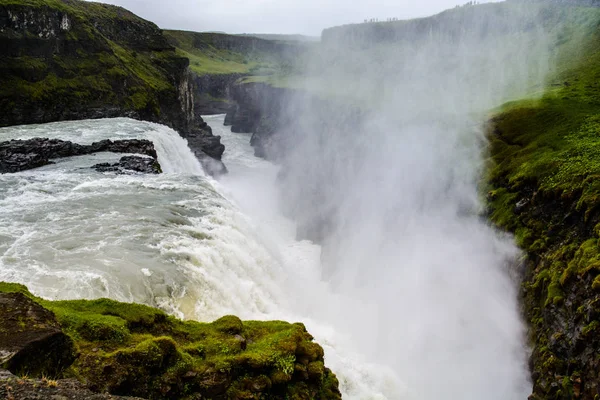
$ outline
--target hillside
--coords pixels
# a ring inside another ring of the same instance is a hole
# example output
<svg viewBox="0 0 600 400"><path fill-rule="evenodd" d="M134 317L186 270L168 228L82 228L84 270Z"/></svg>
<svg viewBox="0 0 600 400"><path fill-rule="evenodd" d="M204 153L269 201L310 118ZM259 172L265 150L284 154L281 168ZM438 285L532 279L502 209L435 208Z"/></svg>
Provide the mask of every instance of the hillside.
<svg viewBox="0 0 600 400"><path fill-rule="evenodd" d="M487 195L491 220L500 227L515 233L518 243L526 252L526 273L523 285L524 313L530 325L530 340L533 350L531 361L535 399L596 399L600 394L600 382L597 376L600 359L597 350L600 345L600 164L598 158L600 142L600 34L597 29L600 22L600 12L596 9L579 8L580 25L578 30L566 31L563 40L573 45L564 45L557 59L556 69L549 80L549 89L541 98L508 103L492 117L488 131L490 146L489 190Z"/></svg>
<svg viewBox="0 0 600 400"><path fill-rule="evenodd" d="M223 165L212 167L206 156L220 160L224 148L199 116L194 113L194 87L188 67L190 60L178 54L155 24L140 18L121 7L78 0L0 0L0 46L2 53L0 60L0 126L112 117L128 117L161 123L169 126L188 139L193 149L211 173L221 173L224 169Z"/></svg>
<svg viewBox="0 0 600 400"><path fill-rule="evenodd" d="M287 74L292 67L292 62L303 50L302 46L248 36L242 36L217 33L206 33L166 30L164 33L170 44L177 48L177 53L190 59L190 67L197 75L214 74L230 74L235 73L253 75Z"/></svg>
<svg viewBox="0 0 600 400"><path fill-rule="evenodd" d="M0 43L3 49L3 56L0 60L0 126L16 124L80 118L86 116L134 115L144 119L164 122L184 131L190 123L176 113L185 100L176 87L185 85L187 60L177 55L154 24L139 18L123 8L90 2L61 0L29 0L25 1L1 0L0 5L0 20L2 24Z"/></svg>
<svg viewBox="0 0 600 400"><path fill-rule="evenodd" d="M280 81L293 74L297 73L302 66L300 61L310 47L305 44L262 39L257 37L206 32L207 33L165 30L164 35L177 50L177 54L190 60L190 69L195 74L196 108L196 114L216 114L225 113L231 106L231 90L233 86L242 81Z"/></svg>

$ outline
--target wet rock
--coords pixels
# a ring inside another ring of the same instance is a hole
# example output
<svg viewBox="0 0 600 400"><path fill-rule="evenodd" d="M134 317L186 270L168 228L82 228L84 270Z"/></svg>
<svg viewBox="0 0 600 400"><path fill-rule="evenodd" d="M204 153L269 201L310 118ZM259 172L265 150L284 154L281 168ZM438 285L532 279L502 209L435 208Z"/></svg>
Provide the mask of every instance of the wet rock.
<svg viewBox="0 0 600 400"><path fill-rule="evenodd" d="M224 126L229 126L233 125L234 117L235 119L235 114L237 111L237 105L232 105L234 106L230 106L226 112L226 115L224 121Z"/></svg>
<svg viewBox="0 0 600 400"><path fill-rule="evenodd" d="M98 152L133 153L146 155L156 159L157 155L153 143L147 140L141 140L135 139L110 141L112 140L105 140L87 145L82 145L68 141L44 138L34 138L26 140L13 140L0 143L0 173L12 173L31 169L52 163L51 159L91 154Z"/></svg>
<svg viewBox="0 0 600 400"><path fill-rule="evenodd" d="M0 366L14 373L25 373L35 375L57 376L75 360L75 349L72 340L63 333L53 313L33 301L22 293L0 293L0 318L1 322L0 337Z"/></svg>
<svg viewBox="0 0 600 400"><path fill-rule="evenodd" d="M200 129L193 131L186 137L191 149L200 149L209 156L215 159L220 160L225 149L225 146L220 142L221 136L212 136L212 130Z"/></svg>
<svg viewBox="0 0 600 400"><path fill-rule="evenodd" d="M0 173L13 173L28 169L37 168L52 163L45 157L36 153L27 154L13 153L3 153L0 148Z"/></svg>
<svg viewBox="0 0 600 400"><path fill-rule="evenodd" d="M161 167L157 160L152 158L137 156L126 156L121 158L119 162L114 164L106 163L95 164L92 168L99 172L115 172L119 174L127 174L133 172L151 174L158 174L162 173Z"/></svg>
<svg viewBox="0 0 600 400"><path fill-rule="evenodd" d="M142 139L131 139L129 140L115 140L117 141L105 140L96 142L89 146L84 146L90 151L88 153L101 152L130 153L141 154L149 156L155 159L157 158L157 154L153 144L151 141Z"/></svg>
<svg viewBox="0 0 600 400"><path fill-rule="evenodd" d="M202 165L205 172L212 176L219 176L227 173L227 169L221 160L222 155L225 151L225 147L221 142L221 137L212 135L212 129L204 122L199 129L195 129L188 133L186 137L190 148Z"/></svg>

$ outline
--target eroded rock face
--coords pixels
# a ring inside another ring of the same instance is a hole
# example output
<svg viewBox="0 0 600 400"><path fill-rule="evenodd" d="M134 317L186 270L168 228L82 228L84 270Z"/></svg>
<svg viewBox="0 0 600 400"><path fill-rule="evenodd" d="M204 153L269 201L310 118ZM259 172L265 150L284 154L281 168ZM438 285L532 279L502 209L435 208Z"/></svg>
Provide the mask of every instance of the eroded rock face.
<svg viewBox="0 0 600 400"><path fill-rule="evenodd" d="M157 156L153 143L147 140L132 139L128 140L105 140L87 145L82 145L68 141L43 138L35 138L27 140L13 140L0 143L0 173L12 173L35 168L52 163L51 159L91 154L98 152L132 153L151 156L154 162L146 164L136 159L120 159L124 162L123 167L128 165L133 171L144 172L149 169L155 173L161 169L156 160Z"/></svg>
<svg viewBox="0 0 600 400"><path fill-rule="evenodd" d="M52 376L57 376L75 360L75 349L72 340L63 333L53 313L33 301L21 293L0 293L0 315L2 316L0 334L0 365L13 373L21 373Z"/></svg>
<svg viewBox="0 0 600 400"><path fill-rule="evenodd" d="M212 135L212 128L204 122L196 129L190 131L186 137L190 148L201 163L205 172L212 176L219 176L227 173L227 169L220 159L225 150L225 146L221 142L221 137Z"/></svg>

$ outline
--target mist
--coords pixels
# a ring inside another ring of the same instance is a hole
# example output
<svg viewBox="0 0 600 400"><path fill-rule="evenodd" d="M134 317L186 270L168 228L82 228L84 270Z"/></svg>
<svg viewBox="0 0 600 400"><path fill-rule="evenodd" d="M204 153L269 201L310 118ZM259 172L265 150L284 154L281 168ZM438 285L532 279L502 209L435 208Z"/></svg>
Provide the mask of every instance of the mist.
<svg viewBox="0 0 600 400"><path fill-rule="evenodd" d="M399 27L391 36L369 24L324 32L322 52L314 53L300 87L315 95L296 96L285 108L278 147L273 149L283 165L279 183L287 214L298 222L298 236L322 243L322 277L346 302L324 305L316 313L350 335L356 348L371 361L389 367L406 388L405 399L525 399L531 391L524 328L519 312L517 282L510 277L518 266L520 254L512 238L494 229L484 217L482 177L485 157L485 123L491 109L509 100L540 91L550 68L552 38L539 7L494 4L447 12L429 25L417 22ZM342 388L352 395L352 382L342 380Z"/></svg>

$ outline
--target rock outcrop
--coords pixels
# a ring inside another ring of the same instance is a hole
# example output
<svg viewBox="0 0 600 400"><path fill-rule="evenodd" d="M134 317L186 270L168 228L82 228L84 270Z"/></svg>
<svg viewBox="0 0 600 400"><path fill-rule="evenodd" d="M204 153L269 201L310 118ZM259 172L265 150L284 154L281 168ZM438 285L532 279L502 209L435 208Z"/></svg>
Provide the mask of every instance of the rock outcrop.
<svg viewBox="0 0 600 400"><path fill-rule="evenodd" d="M53 313L33 301L21 293L0 293L0 313L2 320L0 332L0 366L15 373L50 376L56 376L61 374L63 370L70 366L75 359L75 349L73 341L67 335L63 333Z"/></svg>
<svg viewBox="0 0 600 400"><path fill-rule="evenodd" d="M263 79L276 76L288 75L299 65L298 60L304 56L310 47L309 43L291 40L271 40L251 36L237 35L209 32L197 32L167 30L163 31L170 44L176 47L180 53L190 58L190 68L194 75L195 102L194 104L196 116L202 115L225 114L233 102L232 90L237 83L246 79Z"/></svg>
<svg viewBox="0 0 600 400"><path fill-rule="evenodd" d="M239 83L231 88L231 97L234 103L228 110L225 119L225 125L230 126L232 131L238 133L252 133L251 143L255 150L255 156L275 160L282 158L284 151L284 143L290 135L289 131L293 129L292 120L296 114L297 108L308 103L308 95L298 90L279 88L263 83Z"/></svg>
<svg viewBox="0 0 600 400"><path fill-rule="evenodd" d="M194 80L189 68L189 60L178 55L157 26L120 7L78 0L44 0L20 3L0 0L0 47L4 53L0 61L0 126L112 117L129 117L164 124L176 130L184 137L201 130L204 136L213 136L203 125L202 119L194 114ZM208 149L212 156L220 161L220 155ZM202 146L194 150L204 151Z"/></svg>
<svg viewBox="0 0 600 400"><path fill-rule="evenodd" d="M75 378L95 393L158 399L190 398L217 399L252 399L279 398L329 400L341 400L337 378L324 364L324 352L302 325L276 321L272 322L242 321L234 316L226 316L212 323L177 320L156 309L136 304L127 304L105 299L90 301L47 301L34 297L23 285L0 283L0 305L4 300L8 306L0 306L0 321L15 321L3 326L0 349L19 349L29 345L32 336L23 336L21 332L36 332L34 339L48 331L72 346L45 346L39 351L46 356L35 359L24 357L16 368L11 365L0 365L14 374L22 373L29 365L36 366L35 372L55 364L52 360L62 360L57 378ZM73 388L78 394L82 386L74 381L57 380L52 383L42 380L40 391L60 395ZM5 373L0 375L0 393L15 393L15 388L5 382L19 379ZM73 346L72 340L78 350L76 357L63 358ZM28 378L40 378L39 374L32 372ZM24 380L25 389L31 385L31 380ZM30 318L34 309L36 318Z"/></svg>
<svg viewBox="0 0 600 400"><path fill-rule="evenodd" d="M133 172L149 174L160 174L162 171L161 167L157 160L153 158L142 157L138 156L125 156L120 159L118 163L111 164L109 163L102 163L92 166L92 168L99 172L114 172L118 174L128 174Z"/></svg>
<svg viewBox="0 0 600 400"><path fill-rule="evenodd" d="M82 145L68 141L56 139L36 138L27 140L13 140L5 142L0 142L0 173L12 173L35 168L53 163L49 160L66 157L84 155L100 152L131 153L145 155L151 158L147 161L141 158L122 158L119 164L122 168L142 172L158 173L161 169L157 161L157 155L152 142L142 139L118 140L114 141L106 140L95 142L90 145Z"/></svg>

